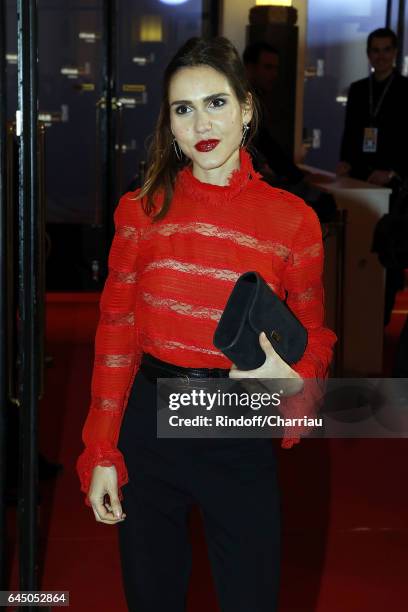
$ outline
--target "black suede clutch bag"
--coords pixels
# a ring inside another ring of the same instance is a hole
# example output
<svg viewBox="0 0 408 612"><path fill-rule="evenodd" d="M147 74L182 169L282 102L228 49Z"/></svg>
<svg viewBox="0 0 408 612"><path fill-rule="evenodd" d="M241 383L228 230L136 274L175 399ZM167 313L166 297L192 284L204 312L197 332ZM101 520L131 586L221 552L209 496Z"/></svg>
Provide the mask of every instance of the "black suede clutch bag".
<svg viewBox="0 0 408 612"><path fill-rule="evenodd" d="M241 370L248 370L260 367L265 362L265 355L259 343L259 334L264 331L275 350L286 363L291 364L298 362L305 350L308 338L307 331L291 311L279 298L257 272L247 272L240 276L231 293L214 334L213 343L220 350Z"/></svg>

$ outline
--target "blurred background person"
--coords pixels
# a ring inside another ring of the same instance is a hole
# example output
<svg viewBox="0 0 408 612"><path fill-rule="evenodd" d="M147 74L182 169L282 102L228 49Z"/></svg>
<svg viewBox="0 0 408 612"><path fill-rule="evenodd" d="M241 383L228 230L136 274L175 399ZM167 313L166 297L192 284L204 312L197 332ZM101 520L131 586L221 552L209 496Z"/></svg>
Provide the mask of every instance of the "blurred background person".
<svg viewBox="0 0 408 612"><path fill-rule="evenodd" d="M264 42L257 42L246 46L243 55L243 60L249 82L259 100L261 111L259 128L253 143L257 153L253 162L257 168L272 185L284 187L292 191L291 187L297 185L304 179L305 175L296 165L291 157L273 137L273 110L271 106L271 95L279 74L279 53L273 46Z"/></svg>
<svg viewBox="0 0 408 612"><path fill-rule="evenodd" d="M262 41L250 44L244 49L243 58L248 80L258 100L260 109L260 117L258 130L251 145L251 150L254 166L263 176L264 180L274 187L280 187L304 199L308 205L312 207L322 222L330 221L336 213L336 206L334 200L330 194L322 192L316 185L312 185L309 179L316 178L316 175L302 171L295 163L293 159L278 142L274 136L274 121L276 121L275 112L279 117L279 113L273 106L273 94L279 75L279 54L276 48L268 43Z"/></svg>

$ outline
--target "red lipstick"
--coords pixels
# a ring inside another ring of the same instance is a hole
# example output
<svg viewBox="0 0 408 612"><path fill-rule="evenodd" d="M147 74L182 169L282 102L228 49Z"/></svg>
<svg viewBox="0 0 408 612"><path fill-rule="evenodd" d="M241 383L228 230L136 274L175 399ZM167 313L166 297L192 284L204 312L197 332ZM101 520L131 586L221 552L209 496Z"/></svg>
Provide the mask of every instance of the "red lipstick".
<svg viewBox="0 0 408 612"><path fill-rule="evenodd" d="M197 143L195 145L196 150L200 152L207 152L211 151L218 145L220 141L216 139L212 139L208 140L204 140L200 141Z"/></svg>

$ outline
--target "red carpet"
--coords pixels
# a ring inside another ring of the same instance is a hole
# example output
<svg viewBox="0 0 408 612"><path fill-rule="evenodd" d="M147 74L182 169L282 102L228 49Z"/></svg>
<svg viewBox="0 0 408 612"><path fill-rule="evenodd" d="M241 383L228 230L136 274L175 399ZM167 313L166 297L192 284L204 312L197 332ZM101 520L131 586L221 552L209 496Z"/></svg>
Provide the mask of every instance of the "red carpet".
<svg viewBox="0 0 408 612"><path fill-rule="evenodd" d="M406 440L305 440L295 449L280 452L280 464L284 522L281 612L297 611L308 612L405 612L408 599L406 573L408 554L408 450ZM48 459L63 463L64 471L55 482L41 486L42 496L41 510L42 590L70 590L71 611L126 612L126 607L121 587L115 528L96 523L91 510L84 506L74 469L75 461L81 449L80 432L88 407L93 348L92 344L97 318L97 295L50 294L47 303L47 353L54 358L53 366L47 369L46 393L40 409L41 432L40 447ZM198 514L192 518L194 557L189 612L217 612L214 594ZM386 330L385 355L385 374L389 373L396 339L405 318L408 301L407 294L400 294L391 323ZM11 509L8 516L11 534L16 512ZM15 562L12 580L15 586Z"/></svg>

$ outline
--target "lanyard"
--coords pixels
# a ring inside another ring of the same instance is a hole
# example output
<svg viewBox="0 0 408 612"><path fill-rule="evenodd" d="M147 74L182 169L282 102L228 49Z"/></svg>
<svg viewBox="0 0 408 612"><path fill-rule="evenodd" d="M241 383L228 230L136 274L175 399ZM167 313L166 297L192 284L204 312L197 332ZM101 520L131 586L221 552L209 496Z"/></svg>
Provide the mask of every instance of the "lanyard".
<svg viewBox="0 0 408 612"><path fill-rule="evenodd" d="M373 81L373 76L370 76L369 81L369 107L370 117L373 121L376 118L380 110L386 95L388 92L393 81L395 77L395 72L393 72L388 81L379 99L375 108L374 107Z"/></svg>

